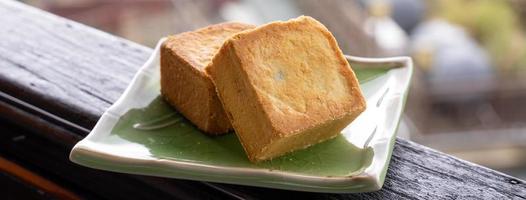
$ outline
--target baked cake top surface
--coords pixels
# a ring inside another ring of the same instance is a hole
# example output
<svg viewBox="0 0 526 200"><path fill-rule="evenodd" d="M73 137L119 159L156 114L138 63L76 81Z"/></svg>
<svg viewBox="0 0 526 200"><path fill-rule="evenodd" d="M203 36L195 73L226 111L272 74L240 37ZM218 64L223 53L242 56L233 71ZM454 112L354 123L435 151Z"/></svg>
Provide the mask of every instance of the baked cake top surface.
<svg viewBox="0 0 526 200"><path fill-rule="evenodd" d="M165 41L165 47L169 48L175 54L197 68L201 70L208 66L213 57L222 45L226 39L238 32L256 27L255 26L236 22L227 22L225 23L217 24L208 26L194 31L186 32L171 36Z"/></svg>
<svg viewBox="0 0 526 200"><path fill-rule="evenodd" d="M365 105L356 77L343 55L331 33L321 23L310 17L304 16L284 22L273 22L251 30L239 33L230 39L243 69L247 75L248 79L253 86L264 110L269 117L275 129L284 134L291 134L326 122L334 119L338 119L352 113L360 112L364 109Z"/></svg>

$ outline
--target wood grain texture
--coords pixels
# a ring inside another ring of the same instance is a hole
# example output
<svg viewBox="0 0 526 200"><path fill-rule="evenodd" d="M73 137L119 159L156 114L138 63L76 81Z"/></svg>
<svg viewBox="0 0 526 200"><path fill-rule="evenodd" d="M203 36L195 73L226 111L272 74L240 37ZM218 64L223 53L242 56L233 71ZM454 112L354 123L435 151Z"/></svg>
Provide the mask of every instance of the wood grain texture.
<svg viewBox="0 0 526 200"><path fill-rule="evenodd" d="M2 157L0 157L0 172L5 173L18 178L18 179L36 187L45 192L56 198L65 199L80 199L80 197L64 188L58 185L53 182L48 180L33 172L17 164Z"/></svg>
<svg viewBox="0 0 526 200"><path fill-rule="evenodd" d="M151 49L44 12L12 1L0 1L0 70L0 91L38 108L53 116L60 118L89 130L96 122L105 109L120 96L136 71L146 60L150 53ZM383 189L377 192L358 194L329 194L298 192L223 184L213 184L157 178L139 178L144 184L140 184L125 177L132 175L108 175L100 170L98 177L102 181L106 175L109 180L116 176L120 184L127 184L126 180L130 181L129 189L137 190L142 189L169 193L179 188L184 188L165 196L189 195L183 191L191 191L187 185L194 187L202 187L203 193L207 192L220 191L232 198L266 199L280 196L307 199L315 198L334 199L526 199L526 185L523 181L483 167L457 159L411 142L399 139L396 144ZM76 131L51 125L43 130L29 127L31 134L41 134L28 147L37 145L60 135L65 135L58 143L61 154L45 153L55 159L62 157L67 160L67 152L78 138L85 135L86 131ZM20 126L35 123L40 126L59 123L49 118L41 118L34 114L23 114L35 109L8 108L12 101L5 101L0 106L2 120L24 121ZM30 163L45 149L33 147L34 151L23 152L20 145L10 145L2 146L3 151L25 159ZM78 184L86 176L76 175L74 176L61 176L61 179L79 179L68 181ZM76 172L80 171L63 166L56 168ZM37 162L47 163L44 158ZM56 166L65 165L62 161ZM203 185L214 189L205 189ZM80 137L70 136L74 133ZM133 188L138 186L150 188ZM46 169L53 170L53 166ZM120 195L109 195L115 197Z"/></svg>
<svg viewBox="0 0 526 200"><path fill-rule="evenodd" d="M97 119L106 108L119 97L134 74L151 53L150 49L85 26L9 0L0 3L0 62L0 89L32 104L87 127L93 126Z"/></svg>
<svg viewBox="0 0 526 200"><path fill-rule="evenodd" d="M330 194L297 192L281 190L271 190L252 187L230 186L233 190L237 190L245 193L256 194L263 199L269 199L278 196L300 199L526 199L526 185L524 181L515 178L475 164L469 163L406 140L398 139L395 146L385 182L383 187L380 191L367 193L355 194Z"/></svg>
<svg viewBox="0 0 526 200"><path fill-rule="evenodd" d="M0 196L5 200L15 200L19 199L32 200L43 200L50 199L53 197L49 195L19 179L18 178L6 173L0 172Z"/></svg>
<svg viewBox="0 0 526 200"><path fill-rule="evenodd" d="M57 144L28 129L9 123L2 122L6 120L0 116L0 147L0 157L4 157L15 160L18 164L23 166L45 178L58 184L79 196L83 199L169 199L180 198L184 199L197 198L210 199L215 197L220 198L227 198L230 196L199 182L157 178L135 175L130 175L98 170L93 169L80 166L69 161L67 156L71 149L71 145L66 146Z"/></svg>

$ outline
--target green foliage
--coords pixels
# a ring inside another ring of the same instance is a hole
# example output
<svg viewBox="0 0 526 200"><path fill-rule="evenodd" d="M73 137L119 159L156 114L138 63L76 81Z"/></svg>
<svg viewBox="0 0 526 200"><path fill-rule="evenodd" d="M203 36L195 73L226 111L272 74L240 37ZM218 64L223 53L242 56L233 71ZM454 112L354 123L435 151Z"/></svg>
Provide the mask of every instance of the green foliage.
<svg viewBox="0 0 526 200"><path fill-rule="evenodd" d="M464 27L488 50L495 65L504 70L522 68L526 68L526 40L524 31L520 27L518 21L520 20L517 14L513 10L511 5L508 1L498 0L438 0L437 5L438 9L436 15L446 19L451 22L458 24Z"/></svg>

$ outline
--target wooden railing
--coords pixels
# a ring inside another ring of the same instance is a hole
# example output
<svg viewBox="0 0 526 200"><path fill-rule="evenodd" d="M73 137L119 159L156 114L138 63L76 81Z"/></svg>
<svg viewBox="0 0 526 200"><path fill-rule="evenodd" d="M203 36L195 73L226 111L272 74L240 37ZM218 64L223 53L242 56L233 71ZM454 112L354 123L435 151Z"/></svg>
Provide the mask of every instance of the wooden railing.
<svg viewBox="0 0 526 200"><path fill-rule="evenodd" d="M52 197L58 193L48 189L51 185L70 197L122 199L207 198L222 198L263 199L284 198L305 199L309 198L366 199L526 199L526 185L524 181L447 155L403 139L397 139L384 186L380 191L360 194L333 194L311 193L171 179L114 173L85 168L69 162L68 154L73 145L87 134L101 115L122 93L136 71L146 60L152 50L146 47L16 2L4 0L0 2L0 157L30 173L48 181L37 183L25 181L12 171L0 166L2 180L9 179L9 183L24 185L25 189L12 189L5 194L26 197Z"/></svg>

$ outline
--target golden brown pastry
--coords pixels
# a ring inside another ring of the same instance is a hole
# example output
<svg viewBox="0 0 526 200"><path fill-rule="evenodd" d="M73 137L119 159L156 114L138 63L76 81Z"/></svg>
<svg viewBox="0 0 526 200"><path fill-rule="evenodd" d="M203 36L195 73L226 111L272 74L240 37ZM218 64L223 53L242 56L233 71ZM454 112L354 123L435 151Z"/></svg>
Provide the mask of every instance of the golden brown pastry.
<svg viewBox="0 0 526 200"><path fill-rule="evenodd" d="M221 104L218 99L212 82L204 70L211 65L211 60L226 39L234 34L247 29L254 28L254 26L245 24L231 22L213 25L194 31L171 36L164 42L161 48L161 92L167 102L173 106L188 119L200 129L205 132L211 134L218 134L225 133L231 130L231 125L225 114Z"/></svg>
<svg viewBox="0 0 526 200"><path fill-rule="evenodd" d="M322 24L310 17L304 16L284 22L275 22L253 29L241 32L228 39L213 59L213 66L206 69L214 82L222 104L250 160L254 162L270 159L298 149L305 148L309 146L334 137L363 111L366 104L355 75L338 46L334 37Z"/></svg>

